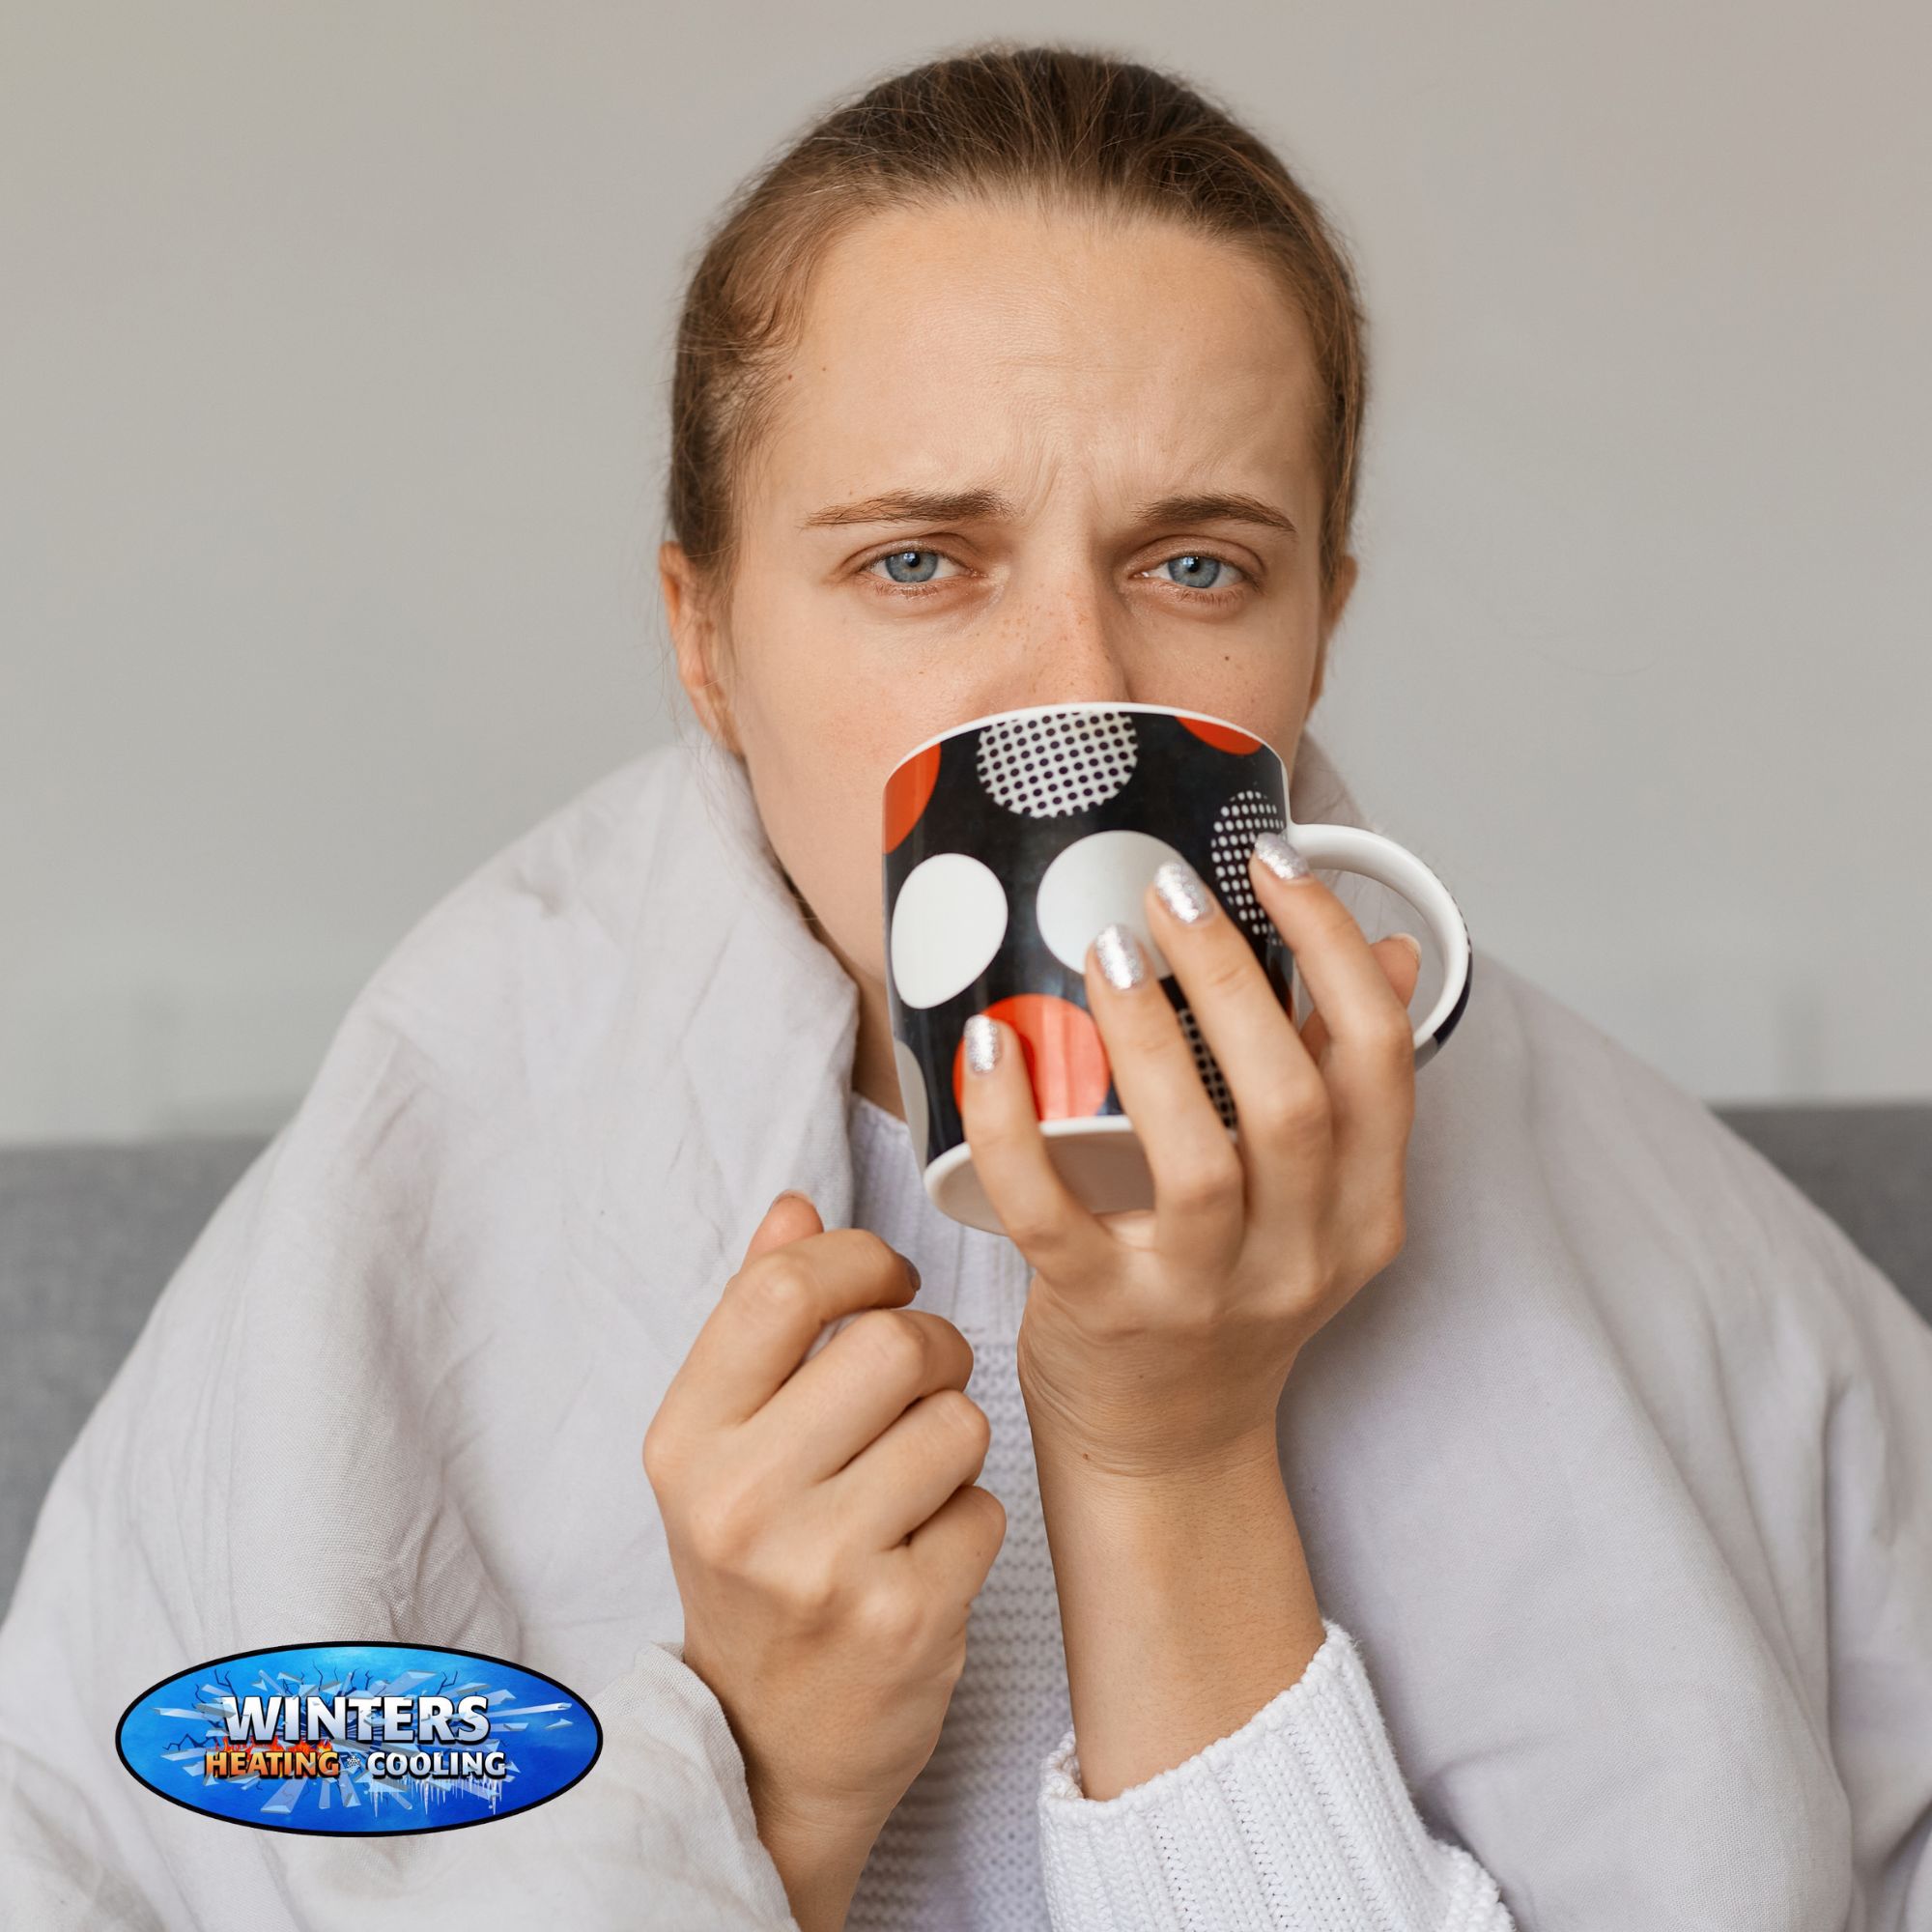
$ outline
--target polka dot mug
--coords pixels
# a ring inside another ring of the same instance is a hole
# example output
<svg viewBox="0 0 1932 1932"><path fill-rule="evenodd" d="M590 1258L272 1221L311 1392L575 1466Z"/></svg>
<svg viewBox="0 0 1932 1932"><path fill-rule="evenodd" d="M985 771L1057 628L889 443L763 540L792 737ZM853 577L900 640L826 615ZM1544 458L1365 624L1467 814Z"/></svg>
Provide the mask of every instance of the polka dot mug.
<svg viewBox="0 0 1932 1932"><path fill-rule="evenodd" d="M1252 891L1246 862L1261 831L1283 831L1314 867L1359 873L1384 885L1414 907L1443 964L1441 992L1413 1036L1419 1069L1449 1037L1467 1004L1471 959L1467 929L1453 897L1433 871L1398 842L1360 827L1293 824L1285 761L1264 740L1224 720L1160 705L1108 701L1030 706L972 720L916 747L895 766L883 791L884 895L889 1004L903 1105L929 1196L952 1219L991 1233L1004 1230L975 1174L961 1118L964 1021L980 1010L1007 1021L1019 1036L1050 1155L1069 1188L1095 1213L1152 1206L1151 1174L1114 1089L1104 1046L1085 1000L1084 958L1093 936L1114 920L1135 930L1190 1041L1206 1086L1231 1133L1239 1134L1234 1099L1145 918L1144 893L1161 863L1179 855L1213 887L1287 1006L1293 959Z"/></svg>

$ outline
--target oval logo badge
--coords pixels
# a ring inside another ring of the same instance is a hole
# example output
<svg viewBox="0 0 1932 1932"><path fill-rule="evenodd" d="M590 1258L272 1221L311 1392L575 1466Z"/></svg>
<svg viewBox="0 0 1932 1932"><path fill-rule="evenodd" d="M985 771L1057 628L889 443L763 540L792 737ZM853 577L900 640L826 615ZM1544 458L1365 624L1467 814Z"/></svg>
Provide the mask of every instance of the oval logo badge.
<svg viewBox="0 0 1932 1932"><path fill-rule="evenodd" d="M526 1811L566 1792L589 1772L603 1747L601 1724L582 1698L559 1684L502 1659L435 1646L384 1642L338 1642L242 1652L192 1666L135 1697L116 1728L117 1750L129 1773L161 1797L208 1816L259 1829L328 1835L393 1835L461 1828Z"/></svg>

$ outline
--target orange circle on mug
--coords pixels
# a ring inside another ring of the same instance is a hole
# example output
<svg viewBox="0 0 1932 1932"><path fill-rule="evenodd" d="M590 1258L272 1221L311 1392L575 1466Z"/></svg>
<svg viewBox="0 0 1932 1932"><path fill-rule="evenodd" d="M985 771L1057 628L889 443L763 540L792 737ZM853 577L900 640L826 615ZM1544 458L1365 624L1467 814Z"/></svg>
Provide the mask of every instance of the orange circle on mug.
<svg viewBox="0 0 1932 1932"><path fill-rule="evenodd" d="M1096 1114L1104 1102L1111 1085L1111 1070L1097 1026L1085 1008L1054 994L1021 993L998 1000L983 1009L988 1018L1005 1021L1018 1036L1039 1120L1083 1118ZM955 1102L963 1117L964 1037L953 1054L952 1081Z"/></svg>
<svg viewBox="0 0 1932 1932"><path fill-rule="evenodd" d="M889 776L884 796L884 851L890 852L896 847L919 821L934 791L941 759L941 747L934 745L907 759Z"/></svg>
<svg viewBox="0 0 1932 1932"><path fill-rule="evenodd" d="M1238 754L1248 754L1260 749L1262 740L1235 727L1179 714L1178 722L1200 740L1222 751Z"/></svg>

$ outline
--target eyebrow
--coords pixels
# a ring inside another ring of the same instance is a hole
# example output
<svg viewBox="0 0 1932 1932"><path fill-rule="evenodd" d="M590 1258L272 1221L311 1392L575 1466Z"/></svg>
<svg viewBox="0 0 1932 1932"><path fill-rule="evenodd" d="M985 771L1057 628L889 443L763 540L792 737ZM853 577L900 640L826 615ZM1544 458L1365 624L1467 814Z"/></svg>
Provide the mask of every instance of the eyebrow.
<svg viewBox="0 0 1932 1932"><path fill-rule="evenodd" d="M989 488L953 492L895 491L824 508L806 518L802 529L879 523L921 524L1017 520L1018 511L1009 499ZM1282 530L1298 538L1296 526L1283 511L1261 499L1243 493L1174 494L1145 503L1138 516L1142 524L1195 524L1217 521L1244 523Z"/></svg>

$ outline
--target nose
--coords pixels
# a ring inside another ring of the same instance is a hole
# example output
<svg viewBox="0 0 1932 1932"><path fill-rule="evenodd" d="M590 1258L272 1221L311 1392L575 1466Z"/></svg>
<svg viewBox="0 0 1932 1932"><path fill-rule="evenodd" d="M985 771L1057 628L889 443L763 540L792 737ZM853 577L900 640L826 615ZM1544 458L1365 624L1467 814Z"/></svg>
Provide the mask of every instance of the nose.
<svg viewBox="0 0 1932 1932"><path fill-rule="evenodd" d="M1027 601L1012 616L1012 649L1002 667L1001 684L1011 693L992 708L1015 708L1058 701L1125 699L1132 697L1126 612L1119 608L1103 573L1073 569L1056 573L1023 595Z"/></svg>

